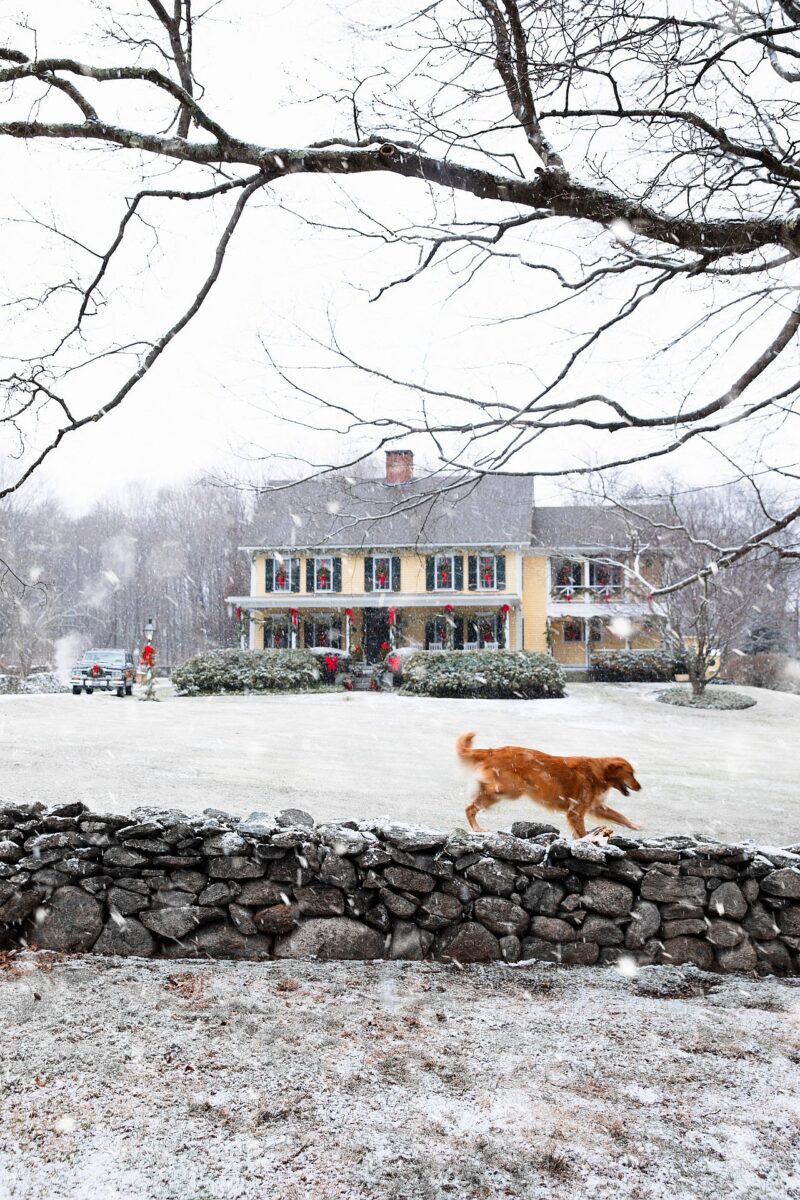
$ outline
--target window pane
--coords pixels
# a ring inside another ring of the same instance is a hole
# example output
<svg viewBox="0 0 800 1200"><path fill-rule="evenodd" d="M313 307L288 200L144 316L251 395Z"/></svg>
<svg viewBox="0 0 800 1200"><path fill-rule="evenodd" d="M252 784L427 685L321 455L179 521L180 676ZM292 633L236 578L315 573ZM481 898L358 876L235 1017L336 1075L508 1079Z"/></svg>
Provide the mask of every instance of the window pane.
<svg viewBox="0 0 800 1200"><path fill-rule="evenodd" d="M438 555L436 558L436 588L453 589L453 557L448 555Z"/></svg>
<svg viewBox="0 0 800 1200"><path fill-rule="evenodd" d="M480 555L478 558L478 585L480 589L495 589L496 585L496 560L494 555Z"/></svg>
<svg viewBox="0 0 800 1200"><path fill-rule="evenodd" d="M583 642L583 626L582 622L576 621L566 621L563 626L563 634L565 642Z"/></svg>
<svg viewBox="0 0 800 1200"><path fill-rule="evenodd" d="M286 559L282 561L275 560L274 565L274 591L291 591L291 559Z"/></svg>
<svg viewBox="0 0 800 1200"><path fill-rule="evenodd" d="M392 585L391 578L391 557L376 557L374 560L374 577L373 581L374 585L374 590L391 590Z"/></svg>
<svg viewBox="0 0 800 1200"><path fill-rule="evenodd" d="M582 586L582 562L561 559L553 562L553 579L555 589L573 590Z"/></svg>
<svg viewBox="0 0 800 1200"><path fill-rule="evenodd" d="M315 591L332 591L332 558L329 557L315 558Z"/></svg>

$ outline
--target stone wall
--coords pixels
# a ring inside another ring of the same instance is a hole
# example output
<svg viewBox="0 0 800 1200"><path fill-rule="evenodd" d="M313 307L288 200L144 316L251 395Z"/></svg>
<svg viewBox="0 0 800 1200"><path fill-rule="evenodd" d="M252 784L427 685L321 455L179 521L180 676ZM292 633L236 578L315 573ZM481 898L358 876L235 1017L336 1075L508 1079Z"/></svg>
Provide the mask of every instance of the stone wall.
<svg viewBox="0 0 800 1200"><path fill-rule="evenodd" d="M46 808L42 805L0 806L0 949L26 944L55 950L166 957L416 959L472 961L536 959L567 964L612 964L625 954L641 964L691 962L706 970L800 974L800 844L780 850L674 836L650 842L614 836L604 845L563 840L551 826L519 821L509 834L446 833L380 821L318 824L298 809L240 819L209 809L201 816L140 808L127 816L91 813L81 802Z"/></svg>

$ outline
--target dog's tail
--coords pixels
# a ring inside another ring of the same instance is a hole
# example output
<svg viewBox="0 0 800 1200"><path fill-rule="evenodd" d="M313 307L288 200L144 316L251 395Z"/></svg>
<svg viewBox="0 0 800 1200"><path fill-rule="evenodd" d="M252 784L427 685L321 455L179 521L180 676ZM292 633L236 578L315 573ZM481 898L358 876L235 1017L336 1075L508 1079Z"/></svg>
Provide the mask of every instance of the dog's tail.
<svg viewBox="0 0 800 1200"><path fill-rule="evenodd" d="M458 757L465 761L471 762L479 759L482 751L472 749L472 743L475 736L475 732L469 732L462 735L457 739L456 746Z"/></svg>

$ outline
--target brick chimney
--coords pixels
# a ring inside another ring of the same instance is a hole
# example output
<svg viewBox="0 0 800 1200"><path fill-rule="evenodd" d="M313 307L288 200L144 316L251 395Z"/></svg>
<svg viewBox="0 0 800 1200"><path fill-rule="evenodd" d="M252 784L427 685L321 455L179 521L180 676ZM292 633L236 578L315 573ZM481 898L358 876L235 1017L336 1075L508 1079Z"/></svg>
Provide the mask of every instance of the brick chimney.
<svg viewBox="0 0 800 1200"><path fill-rule="evenodd" d="M409 450L391 450L386 452L386 472L385 483L390 484L398 484L410 482L413 477L413 452Z"/></svg>

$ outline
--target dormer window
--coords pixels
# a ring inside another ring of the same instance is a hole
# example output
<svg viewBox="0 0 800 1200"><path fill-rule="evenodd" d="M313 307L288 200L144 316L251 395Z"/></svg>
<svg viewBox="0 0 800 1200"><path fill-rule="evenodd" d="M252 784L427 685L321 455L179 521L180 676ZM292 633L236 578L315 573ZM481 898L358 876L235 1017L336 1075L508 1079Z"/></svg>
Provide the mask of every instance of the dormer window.
<svg viewBox="0 0 800 1200"><path fill-rule="evenodd" d="M297 558L276 555L266 560L266 573L265 586L267 592L295 592L299 590L299 562Z"/></svg>

